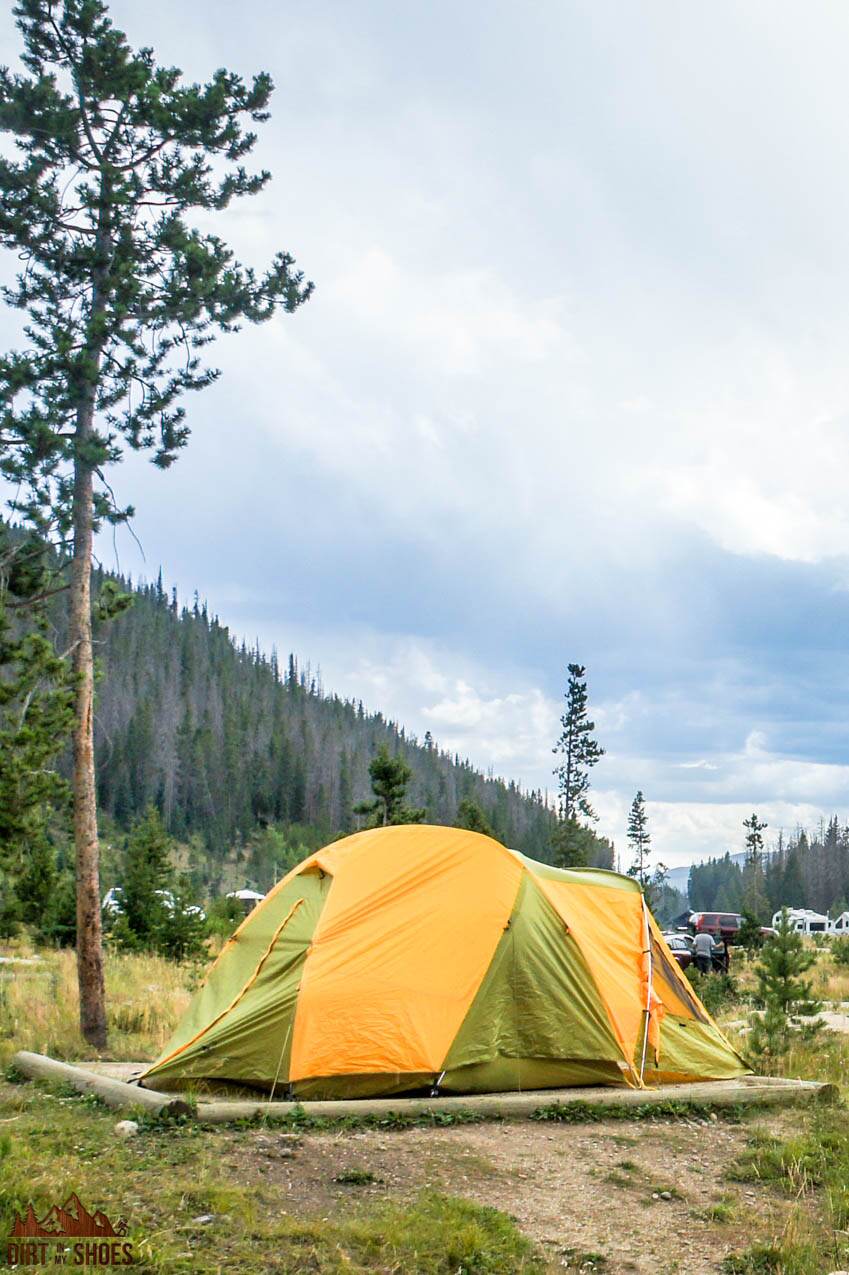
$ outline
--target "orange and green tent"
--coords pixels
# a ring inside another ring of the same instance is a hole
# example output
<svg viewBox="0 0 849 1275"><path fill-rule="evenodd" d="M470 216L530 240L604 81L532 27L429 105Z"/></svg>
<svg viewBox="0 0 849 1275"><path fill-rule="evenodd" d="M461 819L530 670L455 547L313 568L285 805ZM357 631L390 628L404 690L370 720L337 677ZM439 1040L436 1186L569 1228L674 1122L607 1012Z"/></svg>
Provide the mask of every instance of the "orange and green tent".
<svg viewBox="0 0 849 1275"><path fill-rule="evenodd" d="M591 1084L646 1084L732 1078L748 1069L714 1024L667 947L634 879L597 868L560 870L532 860L479 833L445 827L406 825L359 832L314 853L282 879L226 943L161 1057L142 1078L159 1087L199 1081L237 1082L300 1098L384 1095L434 1088L441 1092L500 1091Z"/></svg>

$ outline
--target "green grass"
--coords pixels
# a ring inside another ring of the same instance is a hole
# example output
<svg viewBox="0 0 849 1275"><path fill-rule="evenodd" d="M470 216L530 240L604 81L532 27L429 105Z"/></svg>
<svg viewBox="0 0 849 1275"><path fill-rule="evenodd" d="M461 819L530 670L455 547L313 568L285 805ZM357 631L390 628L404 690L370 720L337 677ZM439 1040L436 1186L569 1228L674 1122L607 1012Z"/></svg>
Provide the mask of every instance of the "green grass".
<svg viewBox="0 0 849 1275"><path fill-rule="evenodd" d="M633 1175L639 1172L639 1166L633 1160L625 1159L614 1164L613 1169L604 1176L604 1180L612 1185L622 1188L632 1188L638 1184Z"/></svg>
<svg viewBox="0 0 849 1275"><path fill-rule="evenodd" d="M406 1275L532 1275L552 1269L603 1271L602 1254L566 1249L552 1268L505 1214L430 1191L402 1204L383 1199L384 1192L356 1191L374 1181L363 1167L338 1174L345 1191L344 1211L324 1201L329 1217L287 1216L279 1186L237 1170L222 1174L222 1161L239 1130L138 1116L141 1136L124 1142L113 1135L117 1115L71 1090L33 1084L0 1086L0 1226L32 1198L39 1211L77 1191L85 1202L129 1219L140 1272L208 1275L230 1269L273 1270L284 1275L357 1275L365 1271ZM781 1194L781 1234L752 1230L756 1246L727 1260L724 1275L821 1275L824 1270L849 1269L849 1136L841 1109L794 1112L793 1138L756 1135L732 1171L738 1181L759 1184ZM72 1059L90 1055L77 1030L76 980L72 953L42 952L38 963L10 967L0 985L0 1068L18 1047ZM157 1056L189 998L197 971L153 958L107 954L112 1056L143 1059ZM606 1103L542 1104L533 1114L534 1120L610 1126L604 1135L625 1153L643 1139L614 1132L617 1122L750 1121L752 1108L713 1108L710 1104L672 1101L650 1107L625 1107L612 1095ZM492 1117L447 1108L407 1114L400 1108L388 1115L325 1119L302 1107L273 1120L263 1116L250 1124L307 1133L403 1130L473 1124ZM775 1069L781 1074L844 1084L849 1062L849 1037L823 1034L815 1041L796 1040ZM849 969L836 967L826 952L816 968L818 994L834 1001L849 996ZM719 1199L690 1214L707 1224L740 1223L731 1201ZM622 1159L611 1172L617 1186L631 1189L638 1204L646 1187L632 1161ZM738 983L743 996L750 992L751 971L741 964ZM727 1019L746 1016L740 1004L722 1011ZM34 954L20 943L8 954L29 958ZM199 1214L215 1215L209 1226L192 1223Z"/></svg>
<svg viewBox="0 0 849 1275"><path fill-rule="evenodd" d="M672 1184L661 1182L653 1182L648 1189L648 1194L646 1198L646 1203L656 1203L660 1202L667 1203L673 1200L680 1200L684 1198L680 1190ZM655 1198L661 1196L661 1194L667 1195L670 1199L661 1201Z"/></svg>
<svg viewBox="0 0 849 1275"><path fill-rule="evenodd" d="M391 1111L381 1114L354 1115L334 1117L316 1116L299 1104L291 1110L278 1112L264 1112L248 1120L232 1122L237 1126L256 1127L267 1125L278 1129L283 1128L296 1132L353 1132L369 1129L390 1131L414 1128L432 1128L500 1121L501 1116L460 1109L433 1109L414 1111Z"/></svg>
<svg viewBox="0 0 849 1275"><path fill-rule="evenodd" d="M849 1121L845 1108L839 1108L829 1112L814 1111L808 1130L785 1141L759 1132L752 1135L747 1152L728 1170L731 1180L745 1182L768 1182L776 1184L784 1191L795 1196L823 1187L831 1190L845 1182L849 1192ZM849 1221L849 1210L841 1192L839 1199L840 1209L838 1227L845 1227Z"/></svg>
<svg viewBox="0 0 849 1275"><path fill-rule="evenodd" d="M821 1266L813 1267L807 1264L807 1258L798 1246L782 1245L756 1245L745 1252L727 1257L722 1264L723 1275L806 1275L815 1270L821 1275L823 1270Z"/></svg>
<svg viewBox="0 0 849 1275"><path fill-rule="evenodd" d="M232 1130L206 1130L194 1122L143 1122L139 1136L125 1141L114 1136L115 1113L50 1087L4 1085L0 1087L0 1120L6 1121L0 1140L0 1225L9 1233L13 1214L23 1212L31 1199L38 1214L76 1192L87 1206L102 1208L111 1218L126 1217L136 1254L136 1270L145 1275L212 1275L223 1270L272 1270L284 1275L358 1275L362 1272L403 1272L412 1275L542 1275L552 1268L504 1213L432 1191L422 1192L412 1203L372 1202L352 1196L350 1206L331 1217L286 1215L279 1188L271 1182L239 1181L239 1174L222 1175L222 1158L232 1144ZM350 1185L366 1185L367 1170L347 1174ZM203 1226L192 1219L211 1213L214 1221Z"/></svg>
<svg viewBox="0 0 849 1275"><path fill-rule="evenodd" d="M844 1107L815 1108L802 1123L801 1132L785 1140L760 1132L754 1132L746 1151L727 1172L731 1181L767 1184L809 1207L795 1217L792 1232L766 1245L758 1245L725 1261L724 1275L820 1275L824 1270L846 1269L849 1258L849 1121Z"/></svg>
<svg viewBox="0 0 849 1275"><path fill-rule="evenodd" d="M723 1224L730 1223L736 1215L736 1206L733 1199L723 1197L702 1208L691 1210L691 1216L698 1220L712 1223Z"/></svg>
<svg viewBox="0 0 849 1275"><path fill-rule="evenodd" d="M752 1104L717 1107L709 1103L671 1100L643 1106L613 1102L603 1103L577 1101L566 1104L554 1103L542 1105L532 1112L529 1118L537 1121L551 1121L563 1123L607 1122L616 1120L645 1121L676 1119L702 1119L714 1117L737 1123L752 1112Z"/></svg>
<svg viewBox="0 0 849 1275"><path fill-rule="evenodd" d="M633 1180L625 1174L614 1170L604 1175L604 1181L613 1186L621 1188L630 1188L634 1186Z"/></svg>
<svg viewBox="0 0 849 1275"><path fill-rule="evenodd" d="M587 1252L573 1248L567 1248L563 1253L563 1262L566 1270L575 1272L600 1273L608 1270L608 1260L603 1254L591 1251Z"/></svg>
<svg viewBox="0 0 849 1275"><path fill-rule="evenodd" d="M372 1171L364 1169L359 1169L355 1168L344 1171L334 1177L333 1181L338 1184L360 1186L375 1184L382 1182Z"/></svg>

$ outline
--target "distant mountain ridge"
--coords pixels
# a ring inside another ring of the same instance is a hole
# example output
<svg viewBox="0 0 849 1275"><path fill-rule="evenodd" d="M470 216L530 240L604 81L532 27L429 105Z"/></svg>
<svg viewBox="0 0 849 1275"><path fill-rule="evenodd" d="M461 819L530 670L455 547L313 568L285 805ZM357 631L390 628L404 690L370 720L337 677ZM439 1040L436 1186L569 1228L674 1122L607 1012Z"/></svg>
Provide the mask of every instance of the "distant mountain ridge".
<svg viewBox="0 0 849 1275"><path fill-rule="evenodd" d="M689 879L691 868L704 862L708 862L710 858L724 858L723 854L696 861L670 869L667 874L667 881L672 887L687 896ZM741 865L745 862L745 851L730 855L731 862Z"/></svg>
<svg viewBox="0 0 849 1275"><path fill-rule="evenodd" d="M667 882L670 886L686 896L687 892L690 869L690 864L679 866L668 870L667 875Z"/></svg>

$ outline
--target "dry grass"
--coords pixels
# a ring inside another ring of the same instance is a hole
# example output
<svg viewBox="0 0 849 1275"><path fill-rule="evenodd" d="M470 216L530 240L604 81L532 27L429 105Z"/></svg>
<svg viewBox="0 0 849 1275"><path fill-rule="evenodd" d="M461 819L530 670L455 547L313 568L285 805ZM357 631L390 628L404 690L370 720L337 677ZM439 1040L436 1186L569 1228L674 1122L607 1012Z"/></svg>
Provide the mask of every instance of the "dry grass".
<svg viewBox="0 0 849 1275"><path fill-rule="evenodd" d="M785 1056L770 1062L770 1073L786 1077L817 1080L838 1085L844 1092L849 1084L849 1034L823 1029L810 1040L797 1035ZM751 999L756 987L754 968L757 957L748 958L742 953L736 953L733 975L740 993L740 1003L725 1008L716 1020L737 1049L745 1056L747 1032L729 1024L739 1024L747 1019L752 1009ZM823 1003L823 1009L843 1012L849 998L849 968L839 966L833 961L829 946L817 948L817 962L808 975L811 979L814 996Z"/></svg>
<svg viewBox="0 0 849 1275"><path fill-rule="evenodd" d="M819 953L817 964L812 972L813 991L817 998L827 1002L840 1004L849 1001L849 967L835 964L827 948Z"/></svg>
<svg viewBox="0 0 849 1275"><path fill-rule="evenodd" d="M829 945L816 946L811 939L806 939L805 944L808 949L816 952L818 961L808 975L812 981L814 996L833 1005L838 1005L849 1001L849 967L837 965L832 957ZM758 959L757 953L748 956L740 949L734 951L732 970L734 978L744 996L754 992L756 985L754 969Z"/></svg>
<svg viewBox="0 0 849 1275"><path fill-rule="evenodd" d="M24 941L3 946L0 953L6 960L0 966L0 1065L6 1064L16 1050L25 1049L68 1060L91 1057L92 1048L84 1043L78 1028L79 1002L74 951L42 949L36 952ZM158 1056L187 1005L198 979L197 968L174 964L154 955L106 952L106 965L109 1056L118 1059L146 1059Z"/></svg>

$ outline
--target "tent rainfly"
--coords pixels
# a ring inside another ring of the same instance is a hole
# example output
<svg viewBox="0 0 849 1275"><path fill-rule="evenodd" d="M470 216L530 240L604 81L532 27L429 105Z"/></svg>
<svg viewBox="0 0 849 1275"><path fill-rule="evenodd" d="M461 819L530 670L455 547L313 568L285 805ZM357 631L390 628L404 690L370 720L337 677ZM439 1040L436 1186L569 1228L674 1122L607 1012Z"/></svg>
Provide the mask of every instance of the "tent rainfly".
<svg viewBox="0 0 849 1275"><path fill-rule="evenodd" d="M142 1077L162 1089L204 1080L241 1083L301 1099L388 1095L427 1090L449 1093L502 1091L593 1084L644 1085L737 1077L749 1070L710 1018L669 951L634 879L599 869L561 870L533 861L481 834L446 827L407 825L363 831L314 853L282 879L227 941L161 1057Z"/></svg>

